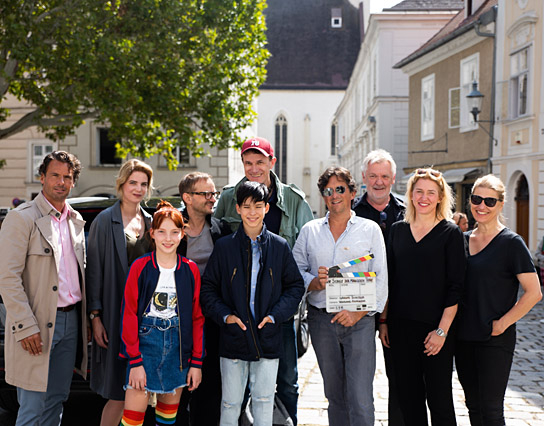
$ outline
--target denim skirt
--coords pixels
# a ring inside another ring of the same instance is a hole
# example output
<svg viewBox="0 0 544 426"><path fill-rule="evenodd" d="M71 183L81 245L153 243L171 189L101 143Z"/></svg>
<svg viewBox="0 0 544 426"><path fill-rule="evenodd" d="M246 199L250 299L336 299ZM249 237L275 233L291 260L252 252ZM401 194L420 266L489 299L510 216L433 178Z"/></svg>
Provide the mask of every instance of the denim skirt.
<svg viewBox="0 0 544 426"><path fill-rule="evenodd" d="M187 379L188 367L181 370L181 364L179 332L179 319L177 316L167 319L163 319L156 317L144 316L139 327L139 346L142 357L147 382L146 390L160 394L173 393L177 389L187 385ZM126 384L125 388L128 388L130 369L127 369Z"/></svg>

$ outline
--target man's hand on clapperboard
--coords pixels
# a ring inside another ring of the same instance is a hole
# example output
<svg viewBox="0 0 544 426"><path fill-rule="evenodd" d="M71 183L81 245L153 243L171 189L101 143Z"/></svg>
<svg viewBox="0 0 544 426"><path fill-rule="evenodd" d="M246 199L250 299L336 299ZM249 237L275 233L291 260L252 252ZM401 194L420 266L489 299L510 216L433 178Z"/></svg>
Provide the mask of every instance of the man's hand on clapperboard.
<svg viewBox="0 0 544 426"><path fill-rule="evenodd" d="M310 283L308 287L308 291L313 291L324 290L326 287L326 283L328 279L328 268L324 266L320 266L318 269L318 276L313 279Z"/></svg>

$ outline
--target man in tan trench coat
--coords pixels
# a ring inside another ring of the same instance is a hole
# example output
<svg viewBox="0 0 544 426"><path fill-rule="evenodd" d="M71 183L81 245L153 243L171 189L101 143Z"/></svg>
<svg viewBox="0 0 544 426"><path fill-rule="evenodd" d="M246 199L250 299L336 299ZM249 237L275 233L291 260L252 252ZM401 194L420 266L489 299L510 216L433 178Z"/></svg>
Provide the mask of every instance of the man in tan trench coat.
<svg viewBox="0 0 544 426"><path fill-rule="evenodd" d="M85 377L87 366L87 327L84 276L85 251L84 240L84 222L79 214L65 202L79 175L81 168L79 160L68 152L58 151L46 156L39 169L42 191L33 201L21 205L16 209L9 212L0 231L0 290L7 312L5 338L6 381L17 387L17 395L20 406L16 426L30 425L57 426L61 423L63 403L68 398L73 368L77 365L77 371Z"/></svg>

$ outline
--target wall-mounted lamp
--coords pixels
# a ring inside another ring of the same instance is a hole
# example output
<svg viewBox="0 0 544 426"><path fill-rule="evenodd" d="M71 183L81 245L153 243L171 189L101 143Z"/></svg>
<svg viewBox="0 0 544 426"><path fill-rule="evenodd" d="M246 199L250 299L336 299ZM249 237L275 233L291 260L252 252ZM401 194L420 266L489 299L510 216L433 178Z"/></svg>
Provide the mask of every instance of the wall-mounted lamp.
<svg viewBox="0 0 544 426"><path fill-rule="evenodd" d="M475 123L490 136L491 139L496 145L498 141L494 137L489 131L479 124L483 122L491 123L490 126L491 131L493 130L494 120L478 120L478 115L480 114L483 100L484 96L478 89L478 85L475 80L472 84L472 91L466 96L468 108L470 112L473 116ZM492 149L490 149L490 153L492 153Z"/></svg>
<svg viewBox="0 0 544 426"><path fill-rule="evenodd" d="M481 108L484 96L478 89L478 85L475 80L472 84L472 91L466 96L469 110L473 116L475 122L478 122L478 116L481 111Z"/></svg>

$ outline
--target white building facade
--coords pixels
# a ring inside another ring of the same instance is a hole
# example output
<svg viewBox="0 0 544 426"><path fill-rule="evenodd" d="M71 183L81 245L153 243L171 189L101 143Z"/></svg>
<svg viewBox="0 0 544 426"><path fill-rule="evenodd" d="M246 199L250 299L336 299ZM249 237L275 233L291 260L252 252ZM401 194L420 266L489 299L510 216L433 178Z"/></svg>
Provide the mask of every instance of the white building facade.
<svg viewBox="0 0 544 426"><path fill-rule="evenodd" d="M276 170L282 181L296 184L301 189L305 192L307 200L315 214L320 215L324 214L325 207L317 186L317 180L320 175L328 166L337 163L331 133L334 113L344 94L344 90L313 90L309 91L291 90L261 90L258 100L258 114L257 127L259 136L266 138L274 145L277 137L284 143L285 155L282 159L282 150L276 150L276 156L281 167Z"/></svg>
<svg viewBox="0 0 544 426"><path fill-rule="evenodd" d="M497 45L495 115L494 135L497 142L493 145L493 173L501 178L506 186L507 200L504 210L507 225L525 238L532 253L541 248L544 231L544 87L542 80L544 69L544 25L542 19L544 11L544 3L539 0L498 0L498 7L496 41Z"/></svg>
<svg viewBox="0 0 544 426"><path fill-rule="evenodd" d="M370 15L369 26L364 38L348 88L336 112L334 121L337 125L338 162L351 171L358 184L360 195L366 191L362 182L361 168L362 162L367 153L380 147L391 153L397 164L397 178L403 175L402 169L408 165L408 76L400 70L391 68L409 53L415 51L445 25L459 10L403 10L401 5ZM404 193L404 189L397 183L395 190Z"/></svg>
<svg viewBox="0 0 544 426"><path fill-rule="evenodd" d="M306 193L306 199L317 217L324 215L325 206L317 188L317 179L326 168L337 163L334 114L343 96L356 60L361 38L365 6L361 3L354 4L347 0L270 0L265 11L267 27L268 48L271 54L267 68L267 80L261 87L256 104L257 118L253 129L257 135L268 139L274 147L277 160L274 170L282 182L296 185Z"/></svg>

